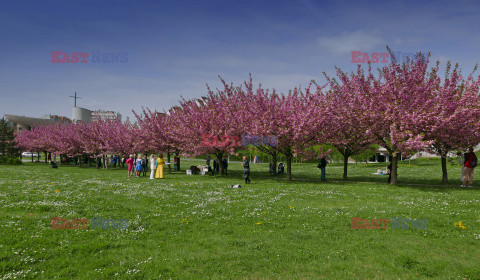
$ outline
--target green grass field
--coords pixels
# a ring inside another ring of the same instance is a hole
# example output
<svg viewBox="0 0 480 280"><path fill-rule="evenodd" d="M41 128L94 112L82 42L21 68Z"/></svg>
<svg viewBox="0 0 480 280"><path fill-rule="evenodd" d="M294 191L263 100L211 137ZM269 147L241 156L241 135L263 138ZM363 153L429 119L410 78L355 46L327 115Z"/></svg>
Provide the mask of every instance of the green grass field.
<svg viewBox="0 0 480 280"><path fill-rule="evenodd" d="M41 163L28 163L21 166L0 166L0 279L260 279L480 279L480 236L479 183L475 181L474 188L459 188L460 167L449 165L450 185L441 185L441 168L438 158L399 164L399 186L386 185L387 177L372 175L378 165L350 165L348 182L341 179L343 167L335 164L327 165L327 182L319 182L319 171L314 164L293 164L293 182L279 176L269 176L267 164L251 164L252 185L243 184L240 163L230 163L229 176L186 176L184 172L166 173L164 179L150 180L146 177L126 179L126 170L83 168L64 165L55 170ZM66 219L128 219L128 229L52 229L51 217ZM352 216L367 219L428 219L428 227L424 229L393 229L391 220L387 229L352 229ZM244 188L232 189L227 186L241 183ZM182 169L191 165L190 161L182 160ZM465 228L455 227L460 220Z"/></svg>

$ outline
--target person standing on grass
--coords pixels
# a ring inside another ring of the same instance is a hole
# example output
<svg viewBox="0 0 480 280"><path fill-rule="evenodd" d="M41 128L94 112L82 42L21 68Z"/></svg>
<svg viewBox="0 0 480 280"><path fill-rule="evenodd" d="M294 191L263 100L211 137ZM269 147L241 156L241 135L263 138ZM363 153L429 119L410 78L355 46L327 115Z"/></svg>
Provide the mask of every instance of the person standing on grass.
<svg viewBox="0 0 480 280"><path fill-rule="evenodd" d="M136 161L136 177L139 177L141 172L142 172L142 159L141 154L139 154Z"/></svg>
<svg viewBox="0 0 480 280"><path fill-rule="evenodd" d="M242 163L244 170L243 176L245 179L245 183L247 184L251 182L251 180L249 178L250 169L249 167L249 163L247 159L247 156L243 156L243 160L244 162Z"/></svg>
<svg viewBox="0 0 480 280"><path fill-rule="evenodd" d="M145 178L146 174L148 165L148 162L147 155L145 154L142 160L142 167L143 175Z"/></svg>
<svg viewBox="0 0 480 280"><path fill-rule="evenodd" d="M473 151L473 147L469 147L469 152L464 154L464 162L465 160L464 167L465 167L462 187L466 186L467 187L471 187L473 182L473 177L474 169L477 165L477 160L478 162L476 155Z"/></svg>
<svg viewBox="0 0 480 280"><path fill-rule="evenodd" d="M130 178L130 174L132 169L133 169L133 164L134 160L133 159L133 155L129 155L129 157L126 161L125 163L128 164L128 174L127 178Z"/></svg>
<svg viewBox="0 0 480 280"><path fill-rule="evenodd" d="M96 161L96 168L99 169L101 168L101 157L98 155L97 154Z"/></svg>
<svg viewBox="0 0 480 280"><path fill-rule="evenodd" d="M118 161L119 159L117 155L114 155L113 158L112 162L113 164L113 168L116 168L117 166Z"/></svg>
<svg viewBox="0 0 480 280"><path fill-rule="evenodd" d="M284 174L284 165L281 161L278 165L277 170L278 168L277 173L277 174L282 175Z"/></svg>
<svg viewBox="0 0 480 280"><path fill-rule="evenodd" d="M321 159L319 165L318 163L318 168L320 168L321 172L321 181L326 181L326 171L327 161L324 155Z"/></svg>
<svg viewBox="0 0 480 280"><path fill-rule="evenodd" d="M174 158L174 171L180 171L178 165L179 167L179 161L180 159L178 155L175 155Z"/></svg>
<svg viewBox="0 0 480 280"><path fill-rule="evenodd" d="M163 178L163 170L165 162L164 158L163 160L163 155L164 154L160 153L157 160L157 166L156 171L155 178Z"/></svg>
<svg viewBox="0 0 480 280"><path fill-rule="evenodd" d="M136 169L135 171L135 169L137 154L134 153L132 158L133 160L133 165L134 165L132 169L131 170L131 176L134 176L135 174Z"/></svg>
<svg viewBox="0 0 480 280"><path fill-rule="evenodd" d="M151 171L150 175L150 179L154 179L156 164L156 160L153 154L151 154L150 159L150 167Z"/></svg>
<svg viewBox="0 0 480 280"><path fill-rule="evenodd" d="M462 168L461 180L463 184L463 180L465 169L465 161L464 157L463 157L461 152L459 151L458 153L457 151L458 163Z"/></svg>
<svg viewBox="0 0 480 280"><path fill-rule="evenodd" d="M216 156L213 161L213 172L214 174L218 174L219 166L219 162Z"/></svg>
<svg viewBox="0 0 480 280"><path fill-rule="evenodd" d="M228 175L228 159L226 155L225 155L223 159L222 160L221 165L222 163L224 175Z"/></svg>

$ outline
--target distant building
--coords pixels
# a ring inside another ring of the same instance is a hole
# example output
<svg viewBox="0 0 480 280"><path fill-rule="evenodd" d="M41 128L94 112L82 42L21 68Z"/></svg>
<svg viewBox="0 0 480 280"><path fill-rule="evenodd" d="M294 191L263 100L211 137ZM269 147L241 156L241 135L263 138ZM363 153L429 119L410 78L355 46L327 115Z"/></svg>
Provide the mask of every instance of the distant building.
<svg viewBox="0 0 480 280"><path fill-rule="evenodd" d="M75 123L84 122L82 123L96 122L100 120L114 120L116 119L120 121L122 120L122 117L120 113L112 111L105 111L101 110L93 111L83 108L79 107L73 107L72 116L73 122Z"/></svg>
<svg viewBox="0 0 480 280"><path fill-rule="evenodd" d="M393 157L388 152L385 148L381 147L376 151L376 155L372 157L368 160L371 162L391 162ZM436 158L440 157L439 155L427 150L423 150L425 151L421 151L409 156L410 157L404 157L401 153L399 159L400 160L410 159L425 158ZM450 151L446 154L448 158L452 158L457 156L456 153L457 151L453 150L455 151ZM475 147L474 148L475 152L480 150L480 144ZM465 151L460 151L463 152L467 152Z"/></svg>
<svg viewBox="0 0 480 280"><path fill-rule="evenodd" d="M81 122L85 123L89 123L91 118L92 111L89 110L84 108L74 106L72 110L72 119L74 123L81 123Z"/></svg>
<svg viewBox="0 0 480 280"><path fill-rule="evenodd" d="M33 126L40 125L46 125L54 123L71 123L72 121L68 118L63 116L53 115L46 115L43 117L37 118L33 117L21 116L17 115L5 114L5 118L13 124L14 130L15 132L20 131L25 129L30 130Z"/></svg>
<svg viewBox="0 0 480 280"><path fill-rule="evenodd" d="M13 124L14 130L15 132L27 129L28 130L35 126L40 125L48 125L54 123L86 123L95 122L101 119L107 119L112 120L117 119L121 121L122 117L121 114L113 111L92 111L84 108L78 107L73 107L72 114L72 119L63 116L53 115L46 115L42 117L37 118L17 115L7 114L4 115L7 120Z"/></svg>
<svg viewBox="0 0 480 280"><path fill-rule="evenodd" d="M121 121L122 120L122 116L120 113L112 111L104 111L98 110L93 112L92 113L91 118L91 122L94 122L100 120L117 120Z"/></svg>

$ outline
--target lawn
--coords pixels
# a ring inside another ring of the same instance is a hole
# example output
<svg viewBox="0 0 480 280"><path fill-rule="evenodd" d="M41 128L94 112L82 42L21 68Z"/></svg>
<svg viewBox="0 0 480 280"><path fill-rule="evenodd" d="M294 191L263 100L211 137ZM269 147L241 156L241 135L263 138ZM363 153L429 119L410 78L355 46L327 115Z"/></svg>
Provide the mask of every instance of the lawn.
<svg viewBox="0 0 480 280"><path fill-rule="evenodd" d="M165 179L150 180L146 177L126 179L126 170L83 168L68 166L52 169L41 163L27 163L21 166L0 166L0 279L282 279L480 279L480 223L478 182L471 189L459 188L460 167L449 165L450 185L441 185L441 168L438 158L399 164L399 186L386 185L387 176L372 176L378 165L350 164L348 182L341 179L343 166L334 164L327 165L327 182L319 182L319 171L315 163L293 164L293 181L286 181L284 176L268 176L268 164L251 164L251 184L243 185L240 163L230 163L229 176L188 176L181 172L166 173ZM52 229L52 217L66 219L89 219L88 229ZM371 223L372 219L389 219L386 229L352 229L352 217L359 217ZM128 221L126 229L92 229L92 218ZM427 228L397 229L390 218L428 220ZM190 166L191 162L182 159L182 169ZM242 183L242 188L234 189L227 186ZM464 228L454 225L461 221Z"/></svg>

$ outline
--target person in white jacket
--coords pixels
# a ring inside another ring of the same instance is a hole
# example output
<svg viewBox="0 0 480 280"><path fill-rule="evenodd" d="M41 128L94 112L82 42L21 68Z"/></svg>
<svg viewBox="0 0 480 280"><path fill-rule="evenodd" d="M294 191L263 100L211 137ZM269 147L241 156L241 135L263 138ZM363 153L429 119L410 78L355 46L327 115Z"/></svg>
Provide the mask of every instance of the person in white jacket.
<svg viewBox="0 0 480 280"><path fill-rule="evenodd" d="M156 166L156 159L153 154L151 154L149 162L150 162L150 167L151 171L150 175L150 179L155 179L154 177Z"/></svg>

